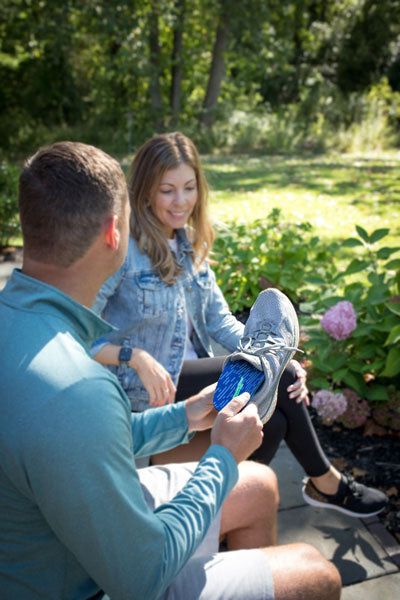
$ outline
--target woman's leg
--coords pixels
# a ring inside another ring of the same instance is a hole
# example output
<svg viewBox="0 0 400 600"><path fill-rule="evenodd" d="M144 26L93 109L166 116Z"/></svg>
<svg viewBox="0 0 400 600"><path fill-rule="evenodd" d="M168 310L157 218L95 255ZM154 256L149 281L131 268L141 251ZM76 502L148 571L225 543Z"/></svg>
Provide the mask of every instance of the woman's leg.
<svg viewBox="0 0 400 600"><path fill-rule="evenodd" d="M218 357L202 358L184 361L178 382L175 402L181 401L197 393L205 387L217 381L222 371L224 361L227 356L216 356Z"/></svg>
<svg viewBox="0 0 400 600"><path fill-rule="evenodd" d="M283 438L286 441L291 451L309 476L317 477L329 471L330 464L321 447L304 403L296 404L295 399L290 399L286 388L296 381L296 375L293 367L289 364L282 375L278 390L277 408L271 419L264 427L264 438L262 444L250 458L269 465ZM225 356L184 361L177 388L176 401L181 401L196 393L206 386L218 380L221 373ZM189 444L176 448L153 457L152 464L164 464L168 462L180 462L190 460L198 460L209 446L209 431L197 433Z"/></svg>
<svg viewBox="0 0 400 600"><path fill-rule="evenodd" d="M330 461L326 456L319 442L307 409L304 402L298 403L293 398L289 398L288 387L296 381L296 375L293 367L290 363L283 373L279 384L278 391L277 409L271 419L264 425L264 439L261 446L251 458L269 464L279 446L278 439L284 439L292 453L308 475L312 477L318 477L327 473L330 469Z"/></svg>
<svg viewBox="0 0 400 600"><path fill-rule="evenodd" d="M265 424L263 443L250 458L268 465L275 454L283 438L294 456L309 476L303 495L307 502L319 506L341 510L346 503L347 514L359 516L376 514L385 507L387 500L384 494L378 491L348 480L331 464L321 447L304 402L296 403L295 399L289 397L287 388L296 381L296 374L293 365L289 364L282 375L278 390L277 408L269 422ZM225 357L218 357L185 362L178 388L178 400L186 398L219 379ZM208 431L197 433L189 443L154 458L153 464L164 464L168 462L184 462L188 460L198 460L207 449L210 443L210 435Z"/></svg>

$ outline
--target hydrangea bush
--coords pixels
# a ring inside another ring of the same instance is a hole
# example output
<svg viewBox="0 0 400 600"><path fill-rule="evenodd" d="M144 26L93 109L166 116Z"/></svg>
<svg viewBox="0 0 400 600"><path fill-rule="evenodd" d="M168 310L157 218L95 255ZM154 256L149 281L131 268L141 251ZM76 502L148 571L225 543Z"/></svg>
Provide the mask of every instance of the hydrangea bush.
<svg viewBox="0 0 400 600"><path fill-rule="evenodd" d="M314 234L312 226L306 223L294 224L282 223L280 211L275 208L269 215L252 223L230 223L218 229L213 256L217 280L233 312L246 311L254 302L259 292L267 287L277 287L289 296L298 310L301 329L302 347L311 365L308 369L310 389L336 391L344 395L348 403L348 412L344 422L349 427L362 422L368 409L375 415L374 409L381 408L389 401L388 390L390 385L400 391L400 247L387 247L381 243L390 231L386 228L378 229L369 234L357 224L355 236L339 242L326 243ZM347 390L352 391L357 397L349 396Z"/></svg>
<svg viewBox="0 0 400 600"><path fill-rule="evenodd" d="M348 388L344 388L343 393L346 400L347 406L346 410L339 416L337 420L350 430L364 425L370 415L370 411L368 403L365 399L359 397L355 391Z"/></svg>
<svg viewBox="0 0 400 600"><path fill-rule="evenodd" d="M328 310L323 316L321 320L321 326L330 336L337 340L347 339L352 332L356 329L357 323L357 318L352 303L346 300L339 302Z"/></svg>
<svg viewBox="0 0 400 600"><path fill-rule="evenodd" d="M351 249L352 255L348 260L347 267L339 271L334 260L328 261L318 267L314 275L306 278L308 285L301 291L307 300L300 304L301 315L300 320L305 336L304 348L312 362L309 380L312 387L330 390L348 388L357 394L364 403L351 397L347 423L359 421L367 403L369 410L388 400L388 387L391 383L396 389L400 389L400 271L400 259L393 257L400 249L396 247L381 247L379 243L388 233L389 229L379 229L369 234L361 226L356 226L357 236L344 240L342 247Z"/></svg>
<svg viewBox="0 0 400 600"><path fill-rule="evenodd" d="M320 390L313 395L311 404L324 424L330 425L336 419L346 411L347 407L347 401L343 393L337 393L327 390Z"/></svg>

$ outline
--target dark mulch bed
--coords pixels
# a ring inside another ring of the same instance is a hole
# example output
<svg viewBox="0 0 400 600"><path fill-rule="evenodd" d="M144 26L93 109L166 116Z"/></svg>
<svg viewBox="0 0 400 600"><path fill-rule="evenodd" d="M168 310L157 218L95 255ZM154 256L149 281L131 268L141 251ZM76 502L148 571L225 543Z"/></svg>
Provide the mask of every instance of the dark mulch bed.
<svg viewBox="0 0 400 600"><path fill-rule="evenodd" d="M361 483L381 489L388 495L390 502L388 508L379 515L380 521L400 544L400 439L398 434L392 433L385 435L364 435L364 428L347 429L341 425L326 426L321 423L315 412L311 407L311 414L314 426L325 452L332 462L341 472L346 471L351 474Z"/></svg>

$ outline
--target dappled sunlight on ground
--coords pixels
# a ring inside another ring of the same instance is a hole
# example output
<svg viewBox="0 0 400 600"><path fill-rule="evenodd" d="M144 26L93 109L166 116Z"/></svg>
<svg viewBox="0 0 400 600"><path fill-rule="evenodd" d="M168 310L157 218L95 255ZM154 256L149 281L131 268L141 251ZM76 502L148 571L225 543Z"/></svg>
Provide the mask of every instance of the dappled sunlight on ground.
<svg viewBox="0 0 400 600"><path fill-rule="evenodd" d="M250 221L268 214L275 207L282 211L283 221L300 222L309 221L316 229L316 233L323 237L346 237L355 234L354 225L359 224L370 232L378 228L389 227L391 231L386 241L387 245L395 245L395 239L400 232L400 182L398 175L400 164L400 152L387 152L374 155L337 155L305 157L259 156L207 157L204 161L206 175L211 187L210 204L212 217L215 222L234 220Z"/></svg>

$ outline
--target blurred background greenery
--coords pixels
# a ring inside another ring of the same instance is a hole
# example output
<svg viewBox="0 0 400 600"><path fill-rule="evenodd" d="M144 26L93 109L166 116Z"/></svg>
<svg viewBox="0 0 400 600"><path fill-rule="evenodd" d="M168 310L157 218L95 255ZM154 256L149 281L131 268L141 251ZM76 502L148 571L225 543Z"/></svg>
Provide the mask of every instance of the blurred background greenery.
<svg viewBox="0 0 400 600"><path fill-rule="evenodd" d="M334 150L356 152L389 148L398 145L400 107L400 0L62 0L0 0L0 111L0 158L19 158L35 150L38 145L68 138L93 143L118 156L131 153L152 133L179 128L194 138L203 153L222 151L302 152Z"/></svg>

